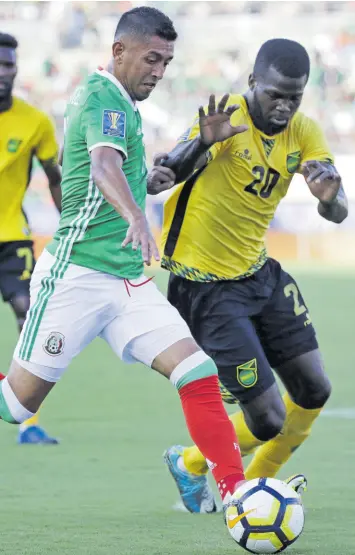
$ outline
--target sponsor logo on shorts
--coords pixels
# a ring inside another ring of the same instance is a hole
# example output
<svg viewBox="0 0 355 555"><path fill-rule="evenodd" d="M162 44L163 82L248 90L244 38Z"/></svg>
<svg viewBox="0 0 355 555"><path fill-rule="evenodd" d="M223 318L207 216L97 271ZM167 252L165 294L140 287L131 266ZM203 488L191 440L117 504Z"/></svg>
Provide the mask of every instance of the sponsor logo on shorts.
<svg viewBox="0 0 355 555"><path fill-rule="evenodd" d="M64 335L59 332L51 332L43 345L43 348L46 353L51 356L57 356L63 353L65 341Z"/></svg>
<svg viewBox="0 0 355 555"><path fill-rule="evenodd" d="M258 378L257 371L257 361L255 358L241 365L237 366L236 370L237 372L237 379L240 384L241 385L246 388L250 388L256 384Z"/></svg>

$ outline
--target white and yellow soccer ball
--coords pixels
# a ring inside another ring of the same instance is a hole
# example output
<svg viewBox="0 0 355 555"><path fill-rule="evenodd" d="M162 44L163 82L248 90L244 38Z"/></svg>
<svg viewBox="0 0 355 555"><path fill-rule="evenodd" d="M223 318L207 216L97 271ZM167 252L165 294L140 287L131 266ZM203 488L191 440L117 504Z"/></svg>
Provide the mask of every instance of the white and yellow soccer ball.
<svg viewBox="0 0 355 555"><path fill-rule="evenodd" d="M304 525L304 511L301 499L291 486L284 482L273 478L258 478L243 483L234 493L225 511L226 522L230 535L239 545L251 553L260 554L268 554L281 552L296 541L302 532Z"/></svg>

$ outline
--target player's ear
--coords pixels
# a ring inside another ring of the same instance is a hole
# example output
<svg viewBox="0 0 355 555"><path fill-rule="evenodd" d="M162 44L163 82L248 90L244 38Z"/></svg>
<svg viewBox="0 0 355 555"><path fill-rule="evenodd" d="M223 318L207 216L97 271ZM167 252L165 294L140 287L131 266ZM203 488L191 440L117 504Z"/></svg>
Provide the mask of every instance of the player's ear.
<svg viewBox="0 0 355 555"><path fill-rule="evenodd" d="M122 64L122 56L124 49L124 45L122 41L119 40L115 42L112 47L112 54L115 62L120 64L121 62Z"/></svg>
<svg viewBox="0 0 355 555"><path fill-rule="evenodd" d="M252 91L255 88L256 84L256 80L254 75L253 73L249 75L248 82L249 87Z"/></svg>

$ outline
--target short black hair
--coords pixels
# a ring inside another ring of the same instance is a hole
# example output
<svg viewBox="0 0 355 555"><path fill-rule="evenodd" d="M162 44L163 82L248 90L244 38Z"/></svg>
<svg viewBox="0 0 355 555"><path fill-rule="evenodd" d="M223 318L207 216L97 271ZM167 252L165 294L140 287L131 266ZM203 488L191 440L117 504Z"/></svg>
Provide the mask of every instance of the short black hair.
<svg viewBox="0 0 355 555"><path fill-rule="evenodd" d="M134 35L142 38L146 37L157 36L168 41L175 41L178 35L170 18L157 9L145 6L141 6L125 12L121 17L118 23L115 33L115 40L119 39L121 35L126 34Z"/></svg>
<svg viewBox="0 0 355 555"><path fill-rule="evenodd" d="M305 48L299 43L292 40L280 38L276 38L267 41L262 45L256 57L253 72L256 78L264 75L271 66L275 68L279 72L286 77L295 78L299 78L307 74L307 80L310 72L310 61L309 56Z"/></svg>
<svg viewBox="0 0 355 555"><path fill-rule="evenodd" d="M18 45L18 43L15 37L9 34L0 32L0 47L7 47L11 48L16 49Z"/></svg>

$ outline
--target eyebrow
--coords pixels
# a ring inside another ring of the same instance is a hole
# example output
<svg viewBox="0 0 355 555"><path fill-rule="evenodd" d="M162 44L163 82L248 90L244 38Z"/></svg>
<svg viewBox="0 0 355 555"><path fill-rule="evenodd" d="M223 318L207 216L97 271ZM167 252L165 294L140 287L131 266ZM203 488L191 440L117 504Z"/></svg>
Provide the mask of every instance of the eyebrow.
<svg viewBox="0 0 355 555"><path fill-rule="evenodd" d="M287 91L282 91L279 89L271 87L266 87L265 86L264 91L268 93L273 93L277 94L281 96L287 96L292 95L296 96L297 95L301 95L305 92L304 91L303 89L299 90Z"/></svg>
<svg viewBox="0 0 355 555"><path fill-rule="evenodd" d="M160 58L164 58L164 56L159 52L154 50L150 50L146 55L148 56L150 55L154 55ZM173 55L172 55L166 60L171 60L173 59Z"/></svg>

